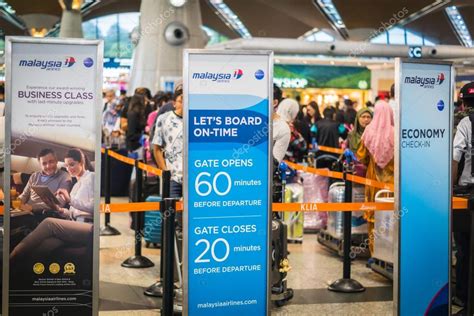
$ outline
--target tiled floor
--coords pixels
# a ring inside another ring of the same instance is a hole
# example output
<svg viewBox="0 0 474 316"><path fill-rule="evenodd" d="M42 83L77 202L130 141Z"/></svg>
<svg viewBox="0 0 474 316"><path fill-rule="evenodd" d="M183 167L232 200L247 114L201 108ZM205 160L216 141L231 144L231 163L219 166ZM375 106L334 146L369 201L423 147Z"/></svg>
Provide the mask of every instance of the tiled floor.
<svg viewBox="0 0 474 316"><path fill-rule="evenodd" d="M355 260L352 265L352 277L360 282L367 288L366 292L358 294L344 294L329 292L326 288L330 282L342 276L342 262L340 258L330 253L316 241L316 235L309 234L305 236L303 244L289 244L291 271L288 278L288 285L295 290L295 298L285 307L272 309L272 315L284 316L291 315L392 315L392 287L391 282L366 267L364 260ZM129 229L129 214L112 214L112 225L122 232L121 236L101 237L100 263L100 315L159 315L160 300L143 295L143 289L153 283L159 274L159 250L143 248L143 254L155 263L155 267L143 269L136 269L124 268L119 265L127 258L133 254L134 246L134 240L133 231Z"/></svg>

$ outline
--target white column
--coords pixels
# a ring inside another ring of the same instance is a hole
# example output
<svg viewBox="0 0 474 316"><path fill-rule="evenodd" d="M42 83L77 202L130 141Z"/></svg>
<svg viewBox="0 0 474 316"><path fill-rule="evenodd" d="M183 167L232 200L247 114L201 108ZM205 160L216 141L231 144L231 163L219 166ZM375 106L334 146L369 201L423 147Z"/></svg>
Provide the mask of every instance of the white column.
<svg viewBox="0 0 474 316"><path fill-rule="evenodd" d="M62 15L60 27L59 37L78 38L83 38L82 25L82 19L81 12L77 10L68 10L64 9Z"/></svg>
<svg viewBox="0 0 474 316"><path fill-rule="evenodd" d="M160 87L161 79L167 77L182 77L182 58L183 50L187 48L202 48L206 45L204 33L201 28L202 22L199 0L188 0L186 4L179 8L173 7L168 0L142 0L140 11L140 40L134 52L129 89L130 93L137 87L141 86L150 88L153 94L164 87ZM170 24L177 22L182 23L185 27L189 35L189 39L178 45L171 45L169 39L175 40L179 43L178 38L173 35L169 38L165 38L165 32Z"/></svg>

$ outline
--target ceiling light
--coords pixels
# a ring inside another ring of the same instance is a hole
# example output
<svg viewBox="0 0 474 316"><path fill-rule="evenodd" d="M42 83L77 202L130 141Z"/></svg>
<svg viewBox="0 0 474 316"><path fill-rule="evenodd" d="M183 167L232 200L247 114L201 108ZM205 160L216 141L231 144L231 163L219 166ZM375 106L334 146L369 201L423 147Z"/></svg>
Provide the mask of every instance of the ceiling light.
<svg viewBox="0 0 474 316"><path fill-rule="evenodd" d="M472 47L473 43L472 38L468 29L466 28L464 20L456 6L445 7L445 11L456 34L458 38L463 45L467 47Z"/></svg>
<svg viewBox="0 0 474 316"><path fill-rule="evenodd" d="M236 14L221 0L208 0L210 4L216 11L218 16L231 28L243 38L250 38L252 37L249 31ZM178 1L184 1L182 0L175 0Z"/></svg>
<svg viewBox="0 0 474 316"><path fill-rule="evenodd" d="M188 0L169 0L169 3L174 7L179 8L185 5L187 1Z"/></svg>
<svg viewBox="0 0 474 316"><path fill-rule="evenodd" d="M326 17L331 23L334 28L340 33L343 38L348 38L347 28L342 18L332 0L312 0L316 6Z"/></svg>

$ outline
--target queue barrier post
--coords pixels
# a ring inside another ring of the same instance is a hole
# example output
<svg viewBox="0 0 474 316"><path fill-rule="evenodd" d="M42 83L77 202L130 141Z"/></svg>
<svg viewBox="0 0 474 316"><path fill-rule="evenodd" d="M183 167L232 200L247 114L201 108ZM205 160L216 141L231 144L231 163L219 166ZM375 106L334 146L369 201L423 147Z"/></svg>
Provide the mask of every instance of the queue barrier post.
<svg viewBox="0 0 474 316"><path fill-rule="evenodd" d="M162 189L162 200L160 203L160 209L162 222L161 237L161 247L163 247L164 235L164 229L163 224L164 226L165 212L166 208L164 203L165 199L170 198L170 184L171 174L169 170L163 170L162 175L162 181L161 185ZM163 248L161 248L160 255L160 274L159 278L156 282L145 289L144 294L148 296L157 297L163 297L163 271L164 261L165 261Z"/></svg>
<svg viewBox="0 0 474 316"><path fill-rule="evenodd" d="M122 267L131 268L144 268L153 267L154 263L149 259L142 255L142 239L143 235L142 231L144 226L144 212L133 212L132 216L133 216L135 224L135 238L134 242L135 246L135 255L127 259L122 263ZM134 192L133 197L134 202L143 202L143 171L139 167L140 160L135 160L135 172L136 176L135 183L135 188Z"/></svg>
<svg viewBox="0 0 474 316"><path fill-rule="evenodd" d="M345 211L343 217L343 278L335 281L328 287L328 290L336 292L349 293L355 293L365 291L365 288L358 281L351 278L351 258L350 258L352 242L352 211ZM346 160L344 164L343 180L345 184L344 196L344 200L347 204L352 202L352 182L347 179L347 175L353 173L354 169L354 165Z"/></svg>
<svg viewBox="0 0 474 316"><path fill-rule="evenodd" d="M176 199L172 198L166 198L164 201L163 235L162 246L162 253L164 253L164 261L162 262L163 272L162 285L163 283L163 293L161 315L164 316L170 316L174 314L174 297L175 293L174 288L174 268L175 246L175 228L176 206Z"/></svg>
<svg viewBox="0 0 474 316"><path fill-rule="evenodd" d="M105 204L110 204L111 202L111 158L109 154L109 150L107 147L104 152L105 159L104 160L105 165L104 167L105 171L104 178L104 188ZM105 213L105 221L104 226L100 228L100 236L115 236L121 234L117 229L110 225L111 216L110 213Z"/></svg>

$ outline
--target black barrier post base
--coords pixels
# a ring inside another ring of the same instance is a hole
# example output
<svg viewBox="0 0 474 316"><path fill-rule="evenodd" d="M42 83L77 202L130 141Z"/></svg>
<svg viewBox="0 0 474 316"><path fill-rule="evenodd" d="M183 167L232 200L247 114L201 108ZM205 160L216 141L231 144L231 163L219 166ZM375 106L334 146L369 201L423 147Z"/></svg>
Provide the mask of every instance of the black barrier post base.
<svg viewBox="0 0 474 316"><path fill-rule="evenodd" d="M147 268L152 267L155 265L154 264L151 260L146 257L142 256L132 256L124 261L121 265L122 267L131 268Z"/></svg>
<svg viewBox="0 0 474 316"><path fill-rule="evenodd" d="M147 288L145 289L144 294L148 296L155 297L162 297L163 295L163 285L161 281L162 280L159 280Z"/></svg>
<svg viewBox="0 0 474 316"><path fill-rule="evenodd" d="M115 228L109 225L105 226L100 228L100 236L112 236L121 235L121 233Z"/></svg>
<svg viewBox="0 0 474 316"><path fill-rule="evenodd" d="M110 213L106 213L105 216L105 226L101 227L100 230L100 236L114 236L122 234L117 230L117 229L110 225Z"/></svg>
<svg viewBox="0 0 474 316"><path fill-rule="evenodd" d="M365 289L358 281L351 279L339 279L335 281L327 288L331 291L346 293L354 293L361 292L365 291Z"/></svg>
<svg viewBox="0 0 474 316"><path fill-rule="evenodd" d="M358 281L351 279L351 257L350 259L352 240L352 212L344 212L343 221L343 278L334 281L327 289L331 291L345 293L356 293L365 291L365 289ZM353 165L349 163L344 163L344 171L343 175L345 184L344 199L346 203L352 202L352 182L347 180L347 173L353 173Z"/></svg>
<svg viewBox="0 0 474 316"><path fill-rule="evenodd" d="M142 239L143 235L141 230L143 229L144 225L144 212L133 212L133 215L135 223L135 255L125 260L121 265L122 267L131 268L146 268L153 267L154 263L149 259L143 256L142 255ZM142 192L143 186L143 175L142 171L138 166L139 161L135 161L136 178L135 183L136 187L134 197L134 202L142 202L143 200Z"/></svg>
<svg viewBox="0 0 474 316"><path fill-rule="evenodd" d="M164 230L162 226L160 240L160 275L159 280L144 290L144 294L148 296L155 297L163 297L163 276L164 256L164 252L162 247L164 238L163 239L163 234ZM169 170L164 170L162 176L162 200L160 203L160 208L162 223L163 224L166 213L165 212L166 208L164 200L170 196L170 179L171 175Z"/></svg>
<svg viewBox="0 0 474 316"><path fill-rule="evenodd" d="M141 250L142 244L142 236L141 232L137 228L135 232L135 255L125 260L121 265L122 267L131 268L146 268L153 267L154 263L146 257L142 256ZM144 215L136 212L132 215L137 219L136 223L138 227L140 225L139 219Z"/></svg>

